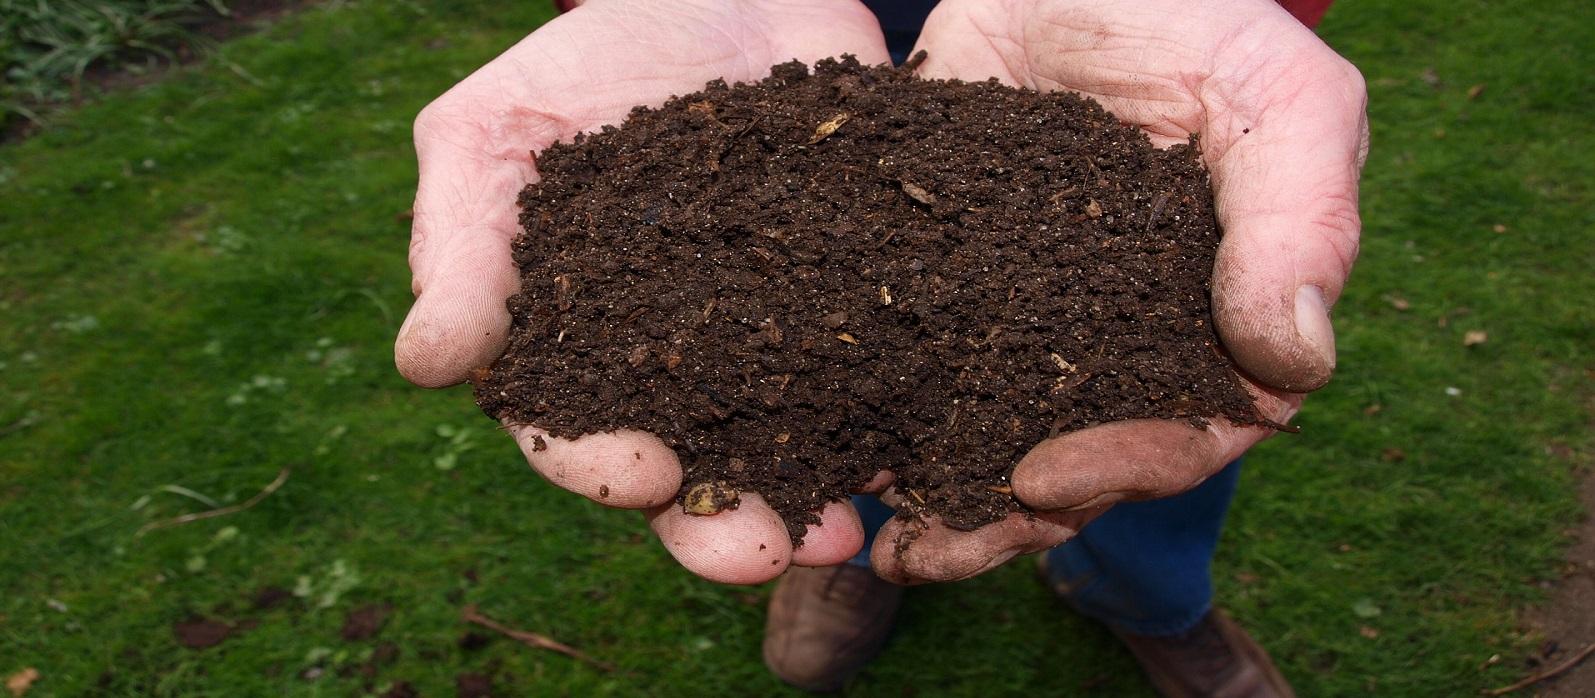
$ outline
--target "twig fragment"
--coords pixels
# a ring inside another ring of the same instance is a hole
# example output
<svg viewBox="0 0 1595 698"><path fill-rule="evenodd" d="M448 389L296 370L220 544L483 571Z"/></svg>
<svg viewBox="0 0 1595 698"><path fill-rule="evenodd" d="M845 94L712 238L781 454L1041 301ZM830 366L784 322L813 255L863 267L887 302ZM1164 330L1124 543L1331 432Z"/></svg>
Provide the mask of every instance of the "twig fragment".
<svg viewBox="0 0 1595 698"><path fill-rule="evenodd" d="M291 468L285 467L279 473L275 479L259 492L242 503L196 513L187 514L164 520L147 523L136 532L135 536L141 536L150 531L190 523L196 521L228 515L249 509L272 494L286 482L291 472Z"/></svg>
<svg viewBox="0 0 1595 698"><path fill-rule="evenodd" d="M577 649L541 634L509 628L486 616L481 614L475 604L469 604L463 610L463 619L467 622L487 628L532 647L552 651L582 662L606 672L615 672L615 667L609 663L598 660Z"/></svg>
<svg viewBox="0 0 1595 698"><path fill-rule="evenodd" d="M1595 643L1591 643L1564 662L1554 667L1539 672L1510 685L1494 689L1483 690L1482 693L1489 696L1499 696L1514 692L1557 676L1572 669L1592 654L1595 654Z"/></svg>
<svg viewBox="0 0 1595 698"><path fill-rule="evenodd" d="M928 55L926 51L920 50L911 56L900 66L900 70L906 72L911 73L917 69L926 59Z"/></svg>

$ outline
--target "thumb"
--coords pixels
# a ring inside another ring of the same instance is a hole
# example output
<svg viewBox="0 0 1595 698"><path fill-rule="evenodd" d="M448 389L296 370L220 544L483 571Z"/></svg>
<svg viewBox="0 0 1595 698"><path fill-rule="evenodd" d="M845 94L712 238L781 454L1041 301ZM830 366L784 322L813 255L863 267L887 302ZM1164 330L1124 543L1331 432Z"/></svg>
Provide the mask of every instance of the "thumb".
<svg viewBox="0 0 1595 698"><path fill-rule="evenodd" d="M1255 108L1208 114L1209 134L1227 145L1211 160L1218 219L1224 233L1214 268L1213 309L1220 337L1239 366L1262 384L1294 392L1308 392L1326 384L1335 367L1336 353L1329 311L1338 297L1357 254L1359 233L1358 180L1367 145L1366 96L1363 81L1357 70L1300 27L1306 45L1285 60L1272 60L1256 74L1219 82L1232 94L1204 95L1205 104L1252 104Z"/></svg>
<svg viewBox="0 0 1595 698"><path fill-rule="evenodd" d="M409 259L416 299L398 334L395 349L396 366L407 379L424 387L441 387L465 381L473 369L486 366L503 351L511 322L504 300L518 290L519 281L509 243L517 231L516 193L535 176L529 156L504 157L490 148L473 146L489 139L483 128L445 102L428 107L416 121L415 132L419 174Z"/></svg>

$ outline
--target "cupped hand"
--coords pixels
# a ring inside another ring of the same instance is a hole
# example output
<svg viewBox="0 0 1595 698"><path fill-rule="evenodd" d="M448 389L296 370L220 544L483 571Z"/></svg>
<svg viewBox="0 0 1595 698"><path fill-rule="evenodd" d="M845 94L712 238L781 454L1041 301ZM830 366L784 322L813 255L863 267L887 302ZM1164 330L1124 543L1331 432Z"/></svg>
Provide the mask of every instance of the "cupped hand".
<svg viewBox="0 0 1595 698"><path fill-rule="evenodd" d="M1267 0L945 0L930 16L918 44L929 56L918 72L926 78L990 79L1042 91L1069 90L1091 96L1124 122L1139 126L1160 146L1184 141L1195 132L1210 171L1223 235L1213 277L1213 308L1221 341L1245 377L1261 416L1283 424L1295 414L1305 393L1323 386L1336 364L1330 313L1358 252L1358 180L1368 144L1364 84L1359 72L1281 8ZM894 520L879 534L871 555L877 573L899 583L953 580L980 574L1017 555L1058 545L1115 502L1170 496L1192 488L1273 432L1269 429L1216 423L1201 431L1177 422L1149 420L1112 423L1044 441L1020 461L1011 477L1014 495L1041 514L1020 516L968 533Z"/></svg>
<svg viewBox="0 0 1595 698"><path fill-rule="evenodd" d="M518 229L516 195L538 176L532 153L579 133L622 121L634 104L658 105L670 96L695 91L710 80L751 81L766 76L772 65L794 59L810 62L850 52L869 64L888 60L878 23L866 8L850 0L676 0L653 3L595 0L551 21L448 91L420 112L414 131L420 173L409 258L416 300L400 330L395 349L397 367L406 378L424 387L452 386L493 361L504 349L511 322L504 301L518 289L518 273L510 257L510 241ZM610 506L642 510L670 552L689 570L714 581L755 584L779 575L789 564L827 565L852 557L863 541L858 516L845 502L827 506L801 547L794 551L780 518L756 496L744 495L740 508L709 517L688 517L672 501L681 483L681 468L672 451L652 435L625 431L570 440L553 439L532 427L511 428L532 466L554 484Z"/></svg>

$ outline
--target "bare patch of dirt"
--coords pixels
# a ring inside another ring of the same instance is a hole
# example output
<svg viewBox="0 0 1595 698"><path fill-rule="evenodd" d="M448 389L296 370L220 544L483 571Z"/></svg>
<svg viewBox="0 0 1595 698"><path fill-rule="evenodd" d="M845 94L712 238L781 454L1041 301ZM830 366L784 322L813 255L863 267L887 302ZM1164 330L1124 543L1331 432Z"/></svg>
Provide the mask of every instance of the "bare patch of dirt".
<svg viewBox="0 0 1595 698"><path fill-rule="evenodd" d="M268 586L257 591L252 600L252 607L256 610L269 610L294 599L293 594L288 590L280 587Z"/></svg>
<svg viewBox="0 0 1595 698"><path fill-rule="evenodd" d="M357 641L369 639L375 636L384 625L391 610L391 606L384 604L370 604L351 611L347 616L340 632L341 638L346 641Z"/></svg>
<svg viewBox="0 0 1595 698"><path fill-rule="evenodd" d="M1557 582L1550 603L1529 613L1528 620L1531 626L1546 638L1548 651L1541 658L1541 668L1559 665L1595 641L1595 515L1595 473L1585 468L1580 489L1580 500L1586 511L1586 517L1576 530L1574 544L1568 551L1563 579ZM1595 695L1595 658L1590 658L1566 673L1538 685L1533 694L1547 698L1587 698ZM1568 456L1582 455L1587 464L1590 454L1575 454L1565 451Z"/></svg>
<svg viewBox="0 0 1595 698"><path fill-rule="evenodd" d="M204 649L220 644L233 633L234 627L220 620L195 615L173 624L173 631L179 644L190 649Z"/></svg>
<svg viewBox="0 0 1595 698"><path fill-rule="evenodd" d="M491 677L482 674L470 673L461 673L456 676L456 693L459 698L490 698L493 694L493 682Z"/></svg>

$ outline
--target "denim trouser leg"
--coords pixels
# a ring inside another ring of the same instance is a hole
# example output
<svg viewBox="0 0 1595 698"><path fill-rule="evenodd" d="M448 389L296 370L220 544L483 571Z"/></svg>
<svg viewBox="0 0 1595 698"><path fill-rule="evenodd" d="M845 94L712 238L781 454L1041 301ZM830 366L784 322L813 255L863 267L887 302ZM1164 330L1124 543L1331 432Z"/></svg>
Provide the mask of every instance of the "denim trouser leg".
<svg viewBox="0 0 1595 698"><path fill-rule="evenodd" d="M1118 504L1083 529L1074 539L1046 553L1050 577L1069 589L1068 599L1080 612L1126 632L1142 635L1172 635L1190 629L1210 610L1212 601L1211 564L1240 472L1239 459L1192 490L1166 499Z"/></svg>
<svg viewBox="0 0 1595 698"><path fill-rule="evenodd" d="M886 505L873 495L853 495L852 503L860 515L865 536L863 546L859 553L849 560L848 564L866 567L870 567L870 551L879 529L895 514L895 510Z"/></svg>
<svg viewBox="0 0 1595 698"><path fill-rule="evenodd" d="M1174 635L1189 629L1207 613L1212 603L1211 563L1241 468L1238 459L1196 488L1168 499L1118 504L1084 528L1075 538L1047 553L1050 576L1069 589L1069 600L1080 612L1126 632L1142 635ZM854 496L853 501L863 520L866 540L864 548L848 564L869 565L869 551L877 530L894 512L873 496Z"/></svg>

